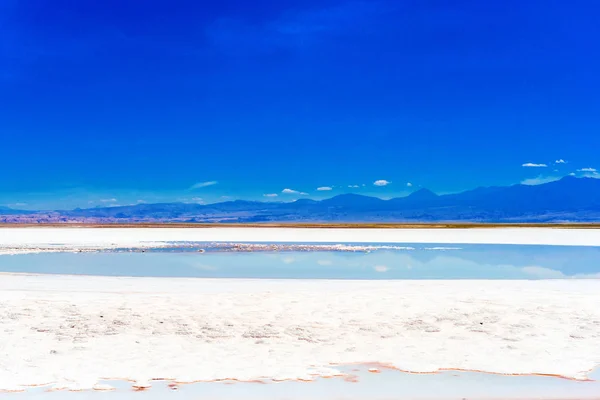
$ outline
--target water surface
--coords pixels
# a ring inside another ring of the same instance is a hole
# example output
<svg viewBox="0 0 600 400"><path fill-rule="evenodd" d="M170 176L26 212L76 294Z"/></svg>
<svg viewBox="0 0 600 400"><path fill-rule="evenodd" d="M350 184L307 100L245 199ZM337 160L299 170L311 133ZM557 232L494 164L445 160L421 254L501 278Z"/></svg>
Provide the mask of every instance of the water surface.
<svg viewBox="0 0 600 400"><path fill-rule="evenodd" d="M0 256L0 272L9 272L104 275L111 276L197 277L214 278L352 279L541 279L564 278L600 278L600 247L544 246L518 245L462 245L458 248L432 244L427 246L407 243L402 245L407 249L395 250L379 250L367 252L315 251L248 252L208 251L200 254L201 244L184 249L156 249L143 252L46 253Z"/></svg>

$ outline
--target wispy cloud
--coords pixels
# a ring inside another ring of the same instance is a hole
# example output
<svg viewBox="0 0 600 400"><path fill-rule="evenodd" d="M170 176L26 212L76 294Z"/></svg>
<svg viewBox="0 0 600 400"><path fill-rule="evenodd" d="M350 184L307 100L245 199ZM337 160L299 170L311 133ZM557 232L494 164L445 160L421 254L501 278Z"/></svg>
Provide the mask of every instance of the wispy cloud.
<svg viewBox="0 0 600 400"><path fill-rule="evenodd" d="M582 168L584 169L577 170L579 176L587 178L591 178L600 179L600 173L594 168Z"/></svg>
<svg viewBox="0 0 600 400"><path fill-rule="evenodd" d="M392 183L392 182L385 180L378 180L374 182L373 185L378 186L386 186Z"/></svg>
<svg viewBox="0 0 600 400"><path fill-rule="evenodd" d="M358 188L361 186L357 185L348 185L348 188Z"/></svg>
<svg viewBox="0 0 600 400"><path fill-rule="evenodd" d="M559 159L555 161L555 164L565 164L568 162L562 159Z"/></svg>
<svg viewBox="0 0 600 400"><path fill-rule="evenodd" d="M205 271L215 271L219 269L215 266L203 264L193 262L191 263L190 264L190 268L191 267L198 270Z"/></svg>
<svg viewBox="0 0 600 400"><path fill-rule="evenodd" d="M412 187L414 185L410 182L407 182L406 186L408 187Z"/></svg>
<svg viewBox="0 0 600 400"><path fill-rule="evenodd" d="M295 190L287 188L286 188L282 190L282 193L287 194L293 194L304 195L308 195L308 193L302 192Z"/></svg>
<svg viewBox="0 0 600 400"><path fill-rule="evenodd" d="M275 193L270 193L268 194L263 194L264 197L276 197L279 195Z"/></svg>
<svg viewBox="0 0 600 400"><path fill-rule="evenodd" d="M191 190L196 189L202 188L215 185L219 183L216 181L207 181L205 182L200 182L196 183L190 187Z"/></svg>
<svg viewBox="0 0 600 400"><path fill-rule="evenodd" d="M331 191L332 189L333 188L328 186L322 186L324 187L319 187L318 186L317 191Z"/></svg>
<svg viewBox="0 0 600 400"><path fill-rule="evenodd" d="M537 266L527 266L521 268L521 271L526 274L539 279L561 279L567 277L561 271L555 270L549 268Z"/></svg>
<svg viewBox="0 0 600 400"><path fill-rule="evenodd" d="M179 198L176 200L186 203L192 203L205 204L203 198L197 197L194 197L190 198Z"/></svg>
<svg viewBox="0 0 600 400"><path fill-rule="evenodd" d="M110 203L117 202L117 199L115 198L111 198L107 199L100 199L99 201L103 203Z"/></svg>
<svg viewBox="0 0 600 400"><path fill-rule="evenodd" d="M388 272L390 268L386 266L382 265L377 265L379 266L374 266L373 268L376 272L383 273Z"/></svg>
<svg viewBox="0 0 600 400"><path fill-rule="evenodd" d="M536 168L543 167L547 167L547 164L539 163L540 164L534 163L525 163L521 165L523 166L521 167L538 167Z"/></svg>
<svg viewBox="0 0 600 400"><path fill-rule="evenodd" d="M521 181L521 184L526 185L538 185L556 181L560 180L562 178L559 176L544 176L540 175L534 178L528 178Z"/></svg>

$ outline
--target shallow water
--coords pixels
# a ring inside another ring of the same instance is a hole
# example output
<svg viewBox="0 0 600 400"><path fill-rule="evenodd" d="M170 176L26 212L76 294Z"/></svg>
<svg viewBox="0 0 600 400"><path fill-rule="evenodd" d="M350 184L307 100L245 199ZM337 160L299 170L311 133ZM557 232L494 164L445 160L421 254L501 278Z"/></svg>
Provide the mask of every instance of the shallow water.
<svg viewBox="0 0 600 400"><path fill-rule="evenodd" d="M117 381L105 382L117 390L108 392L90 391L77 393L60 391L50 392L45 388L31 389L24 393L13 394L11 398L32 400L77 399L91 398L99 400L129 399L133 398L154 399L172 398L181 399L207 398L214 399L303 399L331 400L344 399L376 400L383 399L556 399L600 399L600 381L574 381L550 377L536 376L509 376L469 372L446 371L436 374L410 374L392 370L383 369L376 373L368 372L366 366L342 368L343 372L350 374L354 381L340 377L326 379L321 378L311 382L285 382L262 384L255 383L219 382L189 384L176 386L176 390L169 388L168 382L156 381L152 383L152 387L142 392L132 392L131 384Z"/></svg>
<svg viewBox="0 0 600 400"><path fill-rule="evenodd" d="M372 279L540 279L563 278L600 278L600 247L491 245L465 245L451 248L441 245L402 244L409 249L397 250L381 250L366 252L315 251L249 252L197 252L202 246L180 250L156 250L144 252L47 253L0 256L0 272L13 272L126 276L231 278Z"/></svg>
<svg viewBox="0 0 600 400"><path fill-rule="evenodd" d="M11 272L124 276L233 278L340 279L501 279L594 278L600 278L600 247L489 245L465 245L407 244L403 250L380 250L367 252L314 251L250 252L197 251L203 244L197 244L185 249L156 249L145 252L47 253L0 256L0 272ZM437 374L418 375L386 370L376 374L367 372L364 366L358 371L353 367L344 370L358 376L358 383L348 382L342 378L322 379L310 383L286 382L273 384L229 383L203 383L179 386L177 390L171 390L165 382L154 382L151 390L132 393L130 384L125 382L107 382L118 390L111 392L49 392L44 388L34 388L19 394L0 394L0 397L42 400L88 398L104 400L139 398L150 399L176 398L249 399L397 399L401 398L422 399L585 399L600 398L600 382L580 382L551 377L529 376L507 376L479 373L449 371ZM589 378L600 380L600 371L595 371Z"/></svg>

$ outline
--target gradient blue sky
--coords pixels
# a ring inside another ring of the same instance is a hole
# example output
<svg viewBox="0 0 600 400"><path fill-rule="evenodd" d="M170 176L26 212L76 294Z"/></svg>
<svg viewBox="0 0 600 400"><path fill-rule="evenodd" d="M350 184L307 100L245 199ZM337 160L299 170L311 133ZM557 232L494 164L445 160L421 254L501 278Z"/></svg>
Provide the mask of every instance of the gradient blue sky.
<svg viewBox="0 0 600 400"><path fill-rule="evenodd" d="M404 195L421 186L443 194L483 186L543 182L572 173L595 176L600 165L600 29L596 18L600 9L595 1L369 1L312 0L132 1L0 0L0 146L0 204L20 208L53 208L177 200L212 202L227 198L290 200L300 197L322 198L349 191L386 197ZM543 164L547 167L523 167L525 163ZM285 188L308 194L281 193ZM378 179L392 183L376 186Z"/></svg>

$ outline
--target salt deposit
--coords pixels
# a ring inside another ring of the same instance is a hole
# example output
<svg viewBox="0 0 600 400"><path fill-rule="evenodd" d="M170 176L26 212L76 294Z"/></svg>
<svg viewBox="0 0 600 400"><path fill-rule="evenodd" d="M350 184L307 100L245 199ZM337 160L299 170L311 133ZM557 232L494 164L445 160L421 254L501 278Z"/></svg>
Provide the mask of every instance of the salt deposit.
<svg viewBox="0 0 600 400"><path fill-rule="evenodd" d="M549 374L585 380L587 372L600 365L600 280L508 281L347 281L132 278L20 275L2 274L0 278L0 390L19 390L29 385L46 385L69 389L91 389L106 379L129 379L141 387L154 379L188 382L230 379L243 380L310 380L318 376L333 376L341 373L336 366L357 363L377 363L412 372L433 372L446 368L512 374Z"/></svg>

